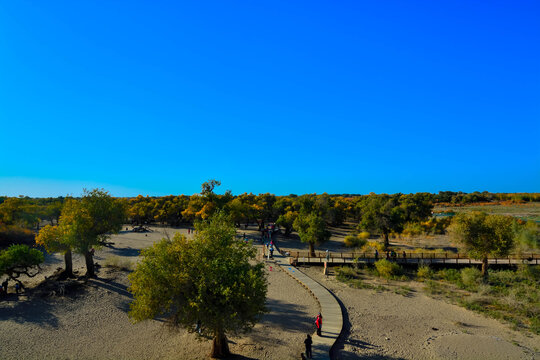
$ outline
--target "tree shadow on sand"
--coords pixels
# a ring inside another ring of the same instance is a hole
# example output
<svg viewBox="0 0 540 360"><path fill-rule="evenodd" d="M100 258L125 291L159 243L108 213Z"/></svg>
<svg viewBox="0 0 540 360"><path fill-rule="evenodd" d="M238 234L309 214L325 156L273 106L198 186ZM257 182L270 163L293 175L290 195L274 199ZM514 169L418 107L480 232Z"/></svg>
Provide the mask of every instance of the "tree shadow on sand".
<svg viewBox="0 0 540 360"><path fill-rule="evenodd" d="M133 295L127 290L127 286L118 282L114 281L114 279L93 278L88 280L88 285L104 289L118 294L128 299L133 299Z"/></svg>
<svg viewBox="0 0 540 360"><path fill-rule="evenodd" d="M109 250L115 255L125 257L136 257L140 255L141 250L136 248L126 247L118 248L114 246L112 246L108 247L112 250Z"/></svg>
<svg viewBox="0 0 540 360"><path fill-rule="evenodd" d="M308 313L304 310L306 307L302 305L293 304L272 299L267 299L266 305L269 311L268 313L264 314L259 324L265 327L279 328L284 333L298 332L305 333L309 332L313 329L311 325L313 314ZM245 336L250 339L255 343L265 343L272 342L280 345L284 340L279 336L272 338L267 332L263 331L257 331L251 332Z"/></svg>
<svg viewBox="0 0 540 360"><path fill-rule="evenodd" d="M59 324L58 319L53 312L56 305L52 302L44 299L32 297L28 300L22 300L21 297L15 294L9 294L8 296L0 300L0 323L3 321L13 321L20 324L31 323L46 328L58 328Z"/></svg>

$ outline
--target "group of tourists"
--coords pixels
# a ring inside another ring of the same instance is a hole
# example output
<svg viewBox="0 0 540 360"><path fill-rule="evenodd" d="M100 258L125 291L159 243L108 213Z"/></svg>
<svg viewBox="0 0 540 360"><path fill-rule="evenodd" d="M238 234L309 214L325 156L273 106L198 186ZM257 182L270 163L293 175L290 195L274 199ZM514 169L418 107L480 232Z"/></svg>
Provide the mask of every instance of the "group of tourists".
<svg viewBox="0 0 540 360"><path fill-rule="evenodd" d="M0 286L0 297L6 296L8 293L8 287L9 283L7 279L5 281L4 280ZM15 285L15 290L16 294L19 294L21 290L21 286L19 282L16 282Z"/></svg>
<svg viewBox="0 0 540 360"><path fill-rule="evenodd" d="M268 259L273 259L274 245L273 240L269 240L271 241L267 242L263 245L266 253L268 257Z"/></svg>
<svg viewBox="0 0 540 360"><path fill-rule="evenodd" d="M387 250L386 253L386 260L393 261L395 261L397 258L397 253L393 250ZM379 254L378 250L375 250L375 260L377 261L379 258ZM402 253L402 258L405 259L407 258L406 253L404 250Z"/></svg>

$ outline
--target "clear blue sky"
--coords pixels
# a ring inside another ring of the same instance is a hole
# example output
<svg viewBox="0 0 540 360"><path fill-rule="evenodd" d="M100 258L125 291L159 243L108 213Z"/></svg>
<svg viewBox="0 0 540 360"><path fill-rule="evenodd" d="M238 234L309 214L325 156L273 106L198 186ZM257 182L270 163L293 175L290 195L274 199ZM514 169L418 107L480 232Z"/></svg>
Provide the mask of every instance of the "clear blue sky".
<svg viewBox="0 0 540 360"><path fill-rule="evenodd" d="M201 183L213 177L222 181L222 191L286 194L303 193L436 192L440 190L510 192L540 192L540 1L136 1L1 1L0 11L0 195L54 196L80 193L83 187L104 187L117 196L184 194L199 192Z"/></svg>

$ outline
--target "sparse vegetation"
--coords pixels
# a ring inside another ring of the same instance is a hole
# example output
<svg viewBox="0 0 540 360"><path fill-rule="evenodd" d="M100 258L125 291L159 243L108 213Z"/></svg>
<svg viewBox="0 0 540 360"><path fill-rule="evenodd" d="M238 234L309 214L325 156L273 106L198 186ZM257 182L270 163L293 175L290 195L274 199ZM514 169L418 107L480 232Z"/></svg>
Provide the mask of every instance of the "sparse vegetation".
<svg viewBox="0 0 540 360"><path fill-rule="evenodd" d="M378 275L385 278L390 279L394 279L400 275L401 275L402 271L402 269L400 265L393 262L391 262L385 259L381 259L383 260L380 260L375 263L375 267Z"/></svg>
<svg viewBox="0 0 540 360"><path fill-rule="evenodd" d="M540 319L540 267L524 265L519 267L517 271L511 270L500 270L492 271L488 282L484 284L479 268L465 268L460 271L453 269L444 269L436 272L433 280L425 280L425 293L432 295L443 296L468 309L486 314L491 317L509 322L516 328L524 328L536 334L540 333L539 323Z"/></svg>
<svg viewBox="0 0 540 360"><path fill-rule="evenodd" d="M134 262L124 257L114 255L107 257L104 261L104 266L105 266L125 271L130 271L134 270L135 266Z"/></svg>
<svg viewBox="0 0 540 360"><path fill-rule="evenodd" d="M420 265L418 268L417 273L417 277L419 281L423 281L428 279L432 279L433 277L433 272L431 268L427 265Z"/></svg>

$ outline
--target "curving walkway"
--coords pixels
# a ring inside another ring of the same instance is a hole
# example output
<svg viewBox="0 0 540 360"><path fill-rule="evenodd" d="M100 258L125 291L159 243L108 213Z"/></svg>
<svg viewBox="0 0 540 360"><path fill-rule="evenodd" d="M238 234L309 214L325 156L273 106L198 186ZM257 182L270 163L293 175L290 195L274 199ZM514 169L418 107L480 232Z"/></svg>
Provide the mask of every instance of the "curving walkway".
<svg viewBox="0 0 540 360"><path fill-rule="evenodd" d="M274 258L275 262L288 274L295 279L314 295L320 305L323 318L322 336L318 337L315 333L312 337L313 341L312 347L313 359L330 359L330 351L342 331L343 323L341 308L335 297L324 287L309 277L293 266L289 264L289 258L275 252ZM313 314L313 321L314 323L316 314Z"/></svg>

